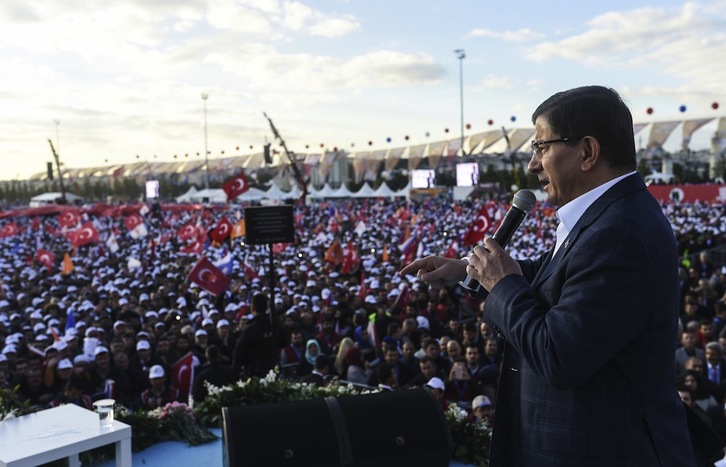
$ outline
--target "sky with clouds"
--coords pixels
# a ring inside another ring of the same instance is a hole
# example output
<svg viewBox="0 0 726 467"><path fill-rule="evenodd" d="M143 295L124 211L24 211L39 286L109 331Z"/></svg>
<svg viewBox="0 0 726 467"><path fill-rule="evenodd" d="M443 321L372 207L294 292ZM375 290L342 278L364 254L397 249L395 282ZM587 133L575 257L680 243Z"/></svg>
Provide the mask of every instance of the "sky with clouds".
<svg viewBox="0 0 726 467"><path fill-rule="evenodd" d="M607 2L430 0L116 0L107 3L94 0L13 0L0 2L0 110L0 154L4 167L0 179L24 178L42 171L52 158L48 138L58 145L61 159L67 167L90 167L132 162L181 160L204 153L204 100L205 93L209 158L257 152L272 135L263 112L272 118L290 149L300 154L338 147L352 152L444 140L460 133L460 79L463 75L464 119L472 133L500 127L529 127L532 110L554 92L585 84L605 84L623 93L637 122L726 116L726 0L677 1L673 0L611 0ZM716 126L712 123L693 135L692 149L706 148ZM466 57L460 61L454 49L463 49Z"/></svg>

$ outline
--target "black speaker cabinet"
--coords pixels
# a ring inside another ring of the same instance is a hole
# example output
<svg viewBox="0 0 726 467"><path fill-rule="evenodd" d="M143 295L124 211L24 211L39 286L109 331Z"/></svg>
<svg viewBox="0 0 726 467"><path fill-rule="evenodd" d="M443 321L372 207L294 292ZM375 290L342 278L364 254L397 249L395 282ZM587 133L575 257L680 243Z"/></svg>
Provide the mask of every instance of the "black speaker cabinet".
<svg viewBox="0 0 726 467"><path fill-rule="evenodd" d="M335 398L223 408L224 466L229 467L284 466L307 467L345 466L354 467L401 467L411 465L433 467L446 467L450 464L453 442L440 404L427 389L415 389Z"/></svg>
<svg viewBox="0 0 726 467"><path fill-rule="evenodd" d="M223 408L223 449L224 463L225 467L260 466L312 466L329 467L343 465L333 420L329 415L326 398L286 403L275 403Z"/></svg>

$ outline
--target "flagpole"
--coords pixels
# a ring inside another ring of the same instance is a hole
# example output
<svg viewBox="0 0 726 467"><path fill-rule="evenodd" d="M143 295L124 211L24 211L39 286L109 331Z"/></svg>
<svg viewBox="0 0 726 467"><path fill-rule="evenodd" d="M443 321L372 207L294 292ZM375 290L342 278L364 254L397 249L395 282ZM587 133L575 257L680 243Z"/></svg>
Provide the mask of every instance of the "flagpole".
<svg viewBox="0 0 726 467"><path fill-rule="evenodd" d="M270 318L271 330L273 338L273 342L277 343L278 341L276 320L274 303L275 281L274 259L273 252L273 243L268 243L269 255L269 270L270 296L268 302L268 307L270 314Z"/></svg>
<svg viewBox="0 0 726 467"><path fill-rule="evenodd" d="M461 139L460 143L462 156L467 155L464 151L464 106L463 83L463 59L465 58L465 54L463 49L456 49L454 52L456 53L459 60L460 82L460 131Z"/></svg>

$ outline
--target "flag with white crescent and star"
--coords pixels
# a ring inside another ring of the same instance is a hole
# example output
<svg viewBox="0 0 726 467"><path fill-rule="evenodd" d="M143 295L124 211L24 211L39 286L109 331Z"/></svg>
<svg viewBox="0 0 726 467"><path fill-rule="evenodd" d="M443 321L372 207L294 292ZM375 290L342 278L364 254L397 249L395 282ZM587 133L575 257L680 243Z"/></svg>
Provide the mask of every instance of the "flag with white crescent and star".
<svg viewBox="0 0 726 467"><path fill-rule="evenodd" d="M222 188L227 195L227 200L229 201L236 198L240 195L249 190L249 186L244 172L240 172L239 174L229 180L224 184Z"/></svg>
<svg viewBox="0 0 726 467"><path fill-rule="evenodd" d="M227 288L231 281L224 273L203 255L197 262L187 276L187 280L196 284L202 288L216 296L221 294Z"/></svg>
<svg viewBox="0 0 726 467"><path fill-rule="evenodd" d="M216 226L210 233L211 239L220 244L226 240L226 239L231 233L233 229L233 226L226 216L223 216L218 222Z"/></svg>
<svg viewBox="0 0 726 467"><path fill-rule="evenodd" d="M175 387L179 392L179 399L185 402L187 401L191 392L194 378L194 370L193 359L194 357L192 352L189 352L173 364L171 371L171 385Z"/></svg>
<svg viewBox="0 0 726 467"><path fill-rule="evenodd" d="M86 221L80 228L73 232L71 238L71 242L72 246L77 248L92 242L97 242L99 239L99 234L94 225L91 221Z"/></svg>
<svg viewBox="0 0 726 467"><path fill-rule="evenodd" d="M55 259L55 255L50 251L45 249L39 248L36 253L36 259L41 265L45 266L49 273L51 272L54 264Z"/></svg>
<svg viewBox="0 0 726 467"><path fill-rule="evenodd" d="M469 246L475 245L482 241L485 235L489 230L491 226L491 220L488 213L488 206L485 204L477 215L473 223L462 238L462 244Z"/></svg>

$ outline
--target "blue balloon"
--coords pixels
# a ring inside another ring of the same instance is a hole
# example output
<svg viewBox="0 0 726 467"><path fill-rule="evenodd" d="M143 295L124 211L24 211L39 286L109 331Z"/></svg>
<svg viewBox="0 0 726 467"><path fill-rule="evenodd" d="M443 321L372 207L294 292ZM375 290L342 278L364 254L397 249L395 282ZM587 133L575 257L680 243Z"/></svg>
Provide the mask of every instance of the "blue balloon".
<svg viewBox="0 0 726 467"><path fill-rule="evenodd" d="M679 108L680 112L682 112L682 113L686 111L686 107L685 105L681 105Z"/></svg>
<svg viewBox="0 0 726 467"><path fill-rule="evenodd" d="M510 120L513 122L517 121L516 120L516 116L511 116Z"/></svg>
<svg viewBox="0 0 726 467"><path fill-rule="evenodd" d="M386 140L389 144L391 142L391 138L389 137L388 136Z"/></svg>

